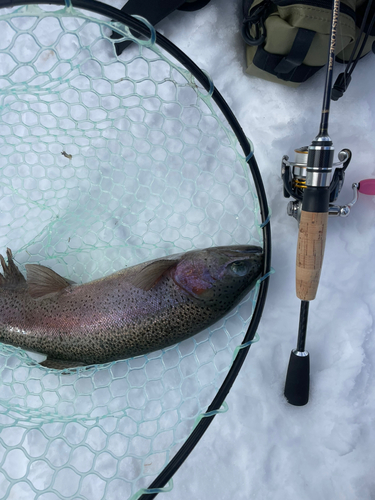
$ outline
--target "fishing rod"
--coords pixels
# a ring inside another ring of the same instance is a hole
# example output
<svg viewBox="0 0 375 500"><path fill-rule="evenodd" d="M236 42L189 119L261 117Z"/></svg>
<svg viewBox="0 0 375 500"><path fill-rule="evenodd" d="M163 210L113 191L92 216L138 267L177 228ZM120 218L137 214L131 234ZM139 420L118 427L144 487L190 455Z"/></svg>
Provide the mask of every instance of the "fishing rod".
<svg viewBox="0 0 375 500"><path fill-rule="evenodd" d="M334 164L334 147L328 132L330 105L332 94L332 83L338 20L341 0L333 0L328 59L319 133L309 146L295 149L295 162L290 162L288 156L282 158L282 176L284 187L284 196L288 198L292 196L295 200L289 202L287 212L299 222L296 263L296 294L301 301L297 347L291 351L285 385L284 394L289 403L298 406L307 404L309 397L310 375L310 357L305 348L309 308L310 302L315 299L320 279L325 247L328 216L347 216L358 197L358 191L367 194L375 194L375 181L371 179L352 184L353 199L348 205L338 206L334 204L344 183L345 171L351 160L352 155L349 149L344 149L338 153L338 162ZM336 168L332 177L333 166Z"/></svg>
<svg viewBox="0 0 375 500"><path fill-rule="evenodd" d="M299 184L303 190L302 202L298 216L299 220L299 230L297 246L296 271L296 293L301 302L297 347L291 352L287 374L284 393L287 400L292 404L300 406L308 403L310 362L309 353L305 350L309 305L310 301L314 300L316 295L320 277L324 254L329 208L330 187L333 163L334 147L328 133L328 126L338 20L340 5L340 0L334 0L333 4L327 69L319 133L308 148L304 148L298 151L297 155L306 155L306 176L303 187Z"/></svg>

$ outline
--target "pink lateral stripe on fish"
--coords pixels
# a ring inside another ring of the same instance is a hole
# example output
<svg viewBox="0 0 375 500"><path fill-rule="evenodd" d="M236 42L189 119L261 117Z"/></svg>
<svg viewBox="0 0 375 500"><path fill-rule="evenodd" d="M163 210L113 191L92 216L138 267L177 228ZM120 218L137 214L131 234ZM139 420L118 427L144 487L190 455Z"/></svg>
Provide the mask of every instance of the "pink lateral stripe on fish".
<svg viewBox="0 0 375 500"><path fill-rule="evenodd" d="M0 277L0 342L47 355L43 366L59 369L83 365L97 364L141 355L173 345L203 330L227 314L253 288L263 269L264 256L261 248L256 246L228 246L196 250L155 260L124 269L106 277L81 285L72 283L45 266L34 264L26 264L27 280L14 263L11 251L7 249L7 264L0 254L3 273Z"/></svg>

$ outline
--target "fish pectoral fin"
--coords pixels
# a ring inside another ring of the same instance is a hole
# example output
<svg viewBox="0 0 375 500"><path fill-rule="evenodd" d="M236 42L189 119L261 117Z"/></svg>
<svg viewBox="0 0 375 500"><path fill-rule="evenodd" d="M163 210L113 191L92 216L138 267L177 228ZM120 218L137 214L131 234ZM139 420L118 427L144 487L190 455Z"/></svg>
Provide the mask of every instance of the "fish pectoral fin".
<svg viewBox="0 0 375 500"><path fill-rule="evenodd" d="M62 277L52 270L42 265L36 264L27 264L25 265L27 272L27 282L29 294L33 298L38 298L51 293L59 291L71 285L72 282Z"/></svg>
<svg viewBox="0 0 375 500"><path fill-rule="evenodd" d="M3 270L3 274L4 275L0 274L0 287L7 288L12 288L25 287L26 281L24 277L15 264L13 258L11 250L7 247L7 257L8 263L7 265L2 255L0 255L0 262Z"/></svg>
<svg viewBox="0 0 375 500"><path fill-rule="evenodd" d="M84 363L70 360L65 360L51 359L47 358L46 360L40 363L39 364L44 367L59 370L61 370L70 368L74 368L84 366L88 366Z"/></svg>
<svg viewBox="0 0 375 500"><path fill-rule="evenodd" d="M165 272L170 269L180 261L175 259L174 260L160 259L149 264L142 268L140 272L136 275L135 275L131 281L134 286L143 290L148 291L152 289L160 279Z"/></svg>

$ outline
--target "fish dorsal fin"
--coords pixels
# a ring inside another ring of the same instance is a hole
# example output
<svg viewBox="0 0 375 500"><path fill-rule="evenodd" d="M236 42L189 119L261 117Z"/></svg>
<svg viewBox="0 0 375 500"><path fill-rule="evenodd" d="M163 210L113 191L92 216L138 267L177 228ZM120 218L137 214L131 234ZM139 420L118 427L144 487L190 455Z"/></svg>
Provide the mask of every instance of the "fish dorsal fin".
<svg viewBox="0 0 375 500"><path fill-rule="evenodd" d="M29 294L33 298L38 298L51 293L59 291L71 285L71 282L62 277L51 269L39 264L27 264L25 265L27 272L27 282Z"/></svg>
<svg viewBox="0 0 375 500"><path fill-rule="evenodd" d="M160 279L165 272L177 264L180 260L172 260L160 259L149 264L142 268L139 273L137 273L131 281L134 286L143 290L148 291L152 289Z"/></svg>
<svg viewBox="0 0 375 500"><path fill-rule="evenodd" d="M11 250L7 247L7 255L8 263L7 265L2 255L0 255L0 262L3 270L3 274L0 274L0 287L13 289L21 287L25 287L26 281L24 277L15 264L13 258Z"/></svg>

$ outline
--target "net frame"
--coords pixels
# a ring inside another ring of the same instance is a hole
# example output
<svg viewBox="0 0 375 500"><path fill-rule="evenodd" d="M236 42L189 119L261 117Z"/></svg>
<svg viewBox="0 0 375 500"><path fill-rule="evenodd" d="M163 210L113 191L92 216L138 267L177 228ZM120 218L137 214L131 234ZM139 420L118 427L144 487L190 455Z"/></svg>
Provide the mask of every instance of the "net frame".
<svg viewBox="0 0 375 500"><path fill-rule="evenodd" d="M263 184L257 163L253 154L252 147L231 110L208 76L202 70L171 42L142 21L128 15L108 5L88 0L78 0L73 2L55 1L6 1L0 0L0 9L25 5L50 4L60 5L92 12L111 18L115 21L123 24L147 38L151 36L151 41L161 47L188 70L209 94L224 116L238 140L250 169L258 197L265 257L264 272L264 279L260 282L257 300L250 323L242 343L235 355L232 365L218 392L205 413L179 451L158 477L154 480L148 489L133 497L145 500L153 498L161 491L167 491L168 487L162 490L185 460L209 426L216 414L221 412L225 399L233 384L244 362L251 345L255 340L255 335L263 310L266 298L268 286L268 279L271 269L271 234L269 220L270 216Z"/></svg>

